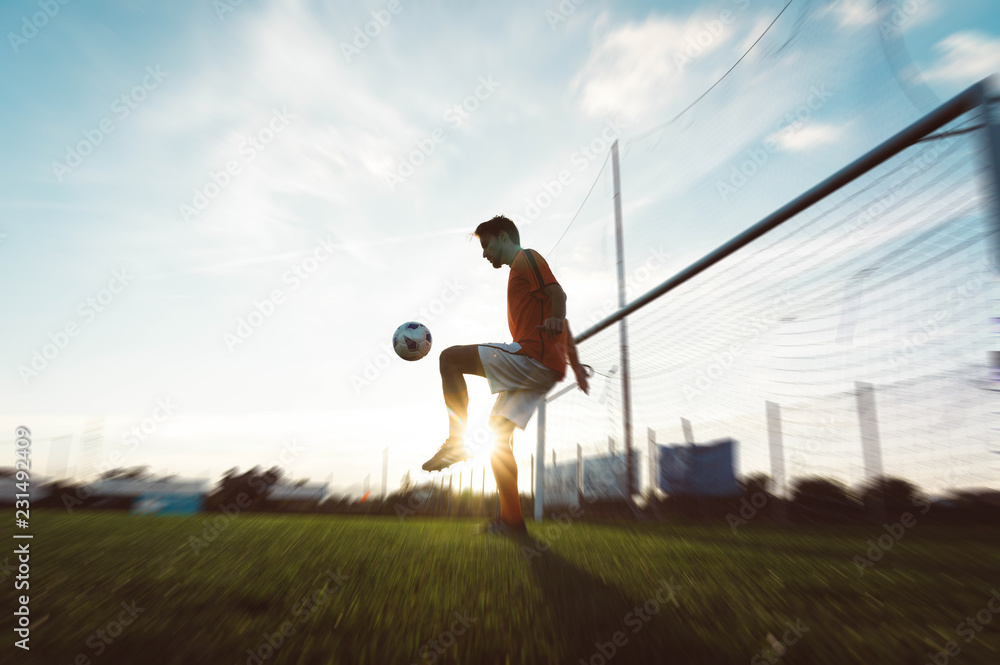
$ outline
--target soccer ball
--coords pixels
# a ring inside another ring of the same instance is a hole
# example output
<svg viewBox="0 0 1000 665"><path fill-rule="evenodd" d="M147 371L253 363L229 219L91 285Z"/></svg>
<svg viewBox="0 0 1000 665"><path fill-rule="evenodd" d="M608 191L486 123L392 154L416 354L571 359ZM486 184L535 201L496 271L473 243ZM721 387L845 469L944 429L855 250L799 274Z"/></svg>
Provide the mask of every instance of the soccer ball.
<svg viewBox="0 0 1000 665"><path fill-rule="evenodd" d="M393 336L393 348L397 355L405 360L414 361L421 359L429 353L431 346L431 333L425 325L417 322L408 322L399 326Z"/></svg>

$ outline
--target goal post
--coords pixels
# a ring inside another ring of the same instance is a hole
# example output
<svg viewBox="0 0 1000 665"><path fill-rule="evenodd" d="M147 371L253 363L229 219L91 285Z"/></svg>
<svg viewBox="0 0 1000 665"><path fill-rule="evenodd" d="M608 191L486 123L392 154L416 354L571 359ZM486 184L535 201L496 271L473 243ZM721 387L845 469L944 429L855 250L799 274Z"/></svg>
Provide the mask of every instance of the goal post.
<svg viewBox="0 0 1000 665"><path fill-rule="evenodd" d="M620 415L610 431L620 431L624 434L626 456L629 461L626 479L628 497L639 493L640 488L632 486L632 479L641 477L652 478L656 477L655 473L639 474L634 467L630 433L635 426L646 425L649 431L656 432L649 422L640 422L640 417L632 412L633 400L644 401L648 413L650 398L640 396L633 385L633 377L628 369L632 363L634 354L642 352L641 341L635 342L629 349L628 332L625 328L630 317L645 313L651 304L666 309L665 296L672 295L682 287L689 288L696 277L704 284L711 284L712 275L720 271L720 264L728 265L730 271L734 262L738 265L745 259L733 255L747 251L748 246L759 247L760 243L769 241L765 236L790 220L799 220L804 215L830 216L829 211L815 212L815 207L822 202L829 207L836 209L828 200L834 195L849 199L856 196L861 200L875 200L880 187L884 187L885 176L865 176L874 170L884 171L907 150L923 142L939 141L945 137L972 135L975 141L975 153L980 154L981 158L974 155L971 147L967 149L968 155L959 165L970 171L979 171L985 174L983 188L987 194L985 207L988 212L983 215L984 228L981 235L989 245L990 262L995 272L1000 264L1000 170L1000 100L997 96L993 77L975 84L915 121L764 217L730 239L630 301L626 303L622 286L625 272L624 259L621 251L622 241L621 175L618 164L618 146L617 141L612 148L614 190L612 202L615 220L617 273L619 289L618 308L575 336L575 343L581 347L581 356L586 357L588 352L587 343L604 334L601 338L605 347L611 343L607 336L610 327L620 323L617 353L612 354L606 347L600 357L610 365L612 360L622 367L621 391L616 400ZM557 386L539 407L537 453L535 457L535 520L541 521L544 503L544 463L546 448L560 445L552 434L566 422L572 423L573 417L558 415L563 403L581 398L564 396L573 390L571 386ZM851 263L853 256L871 253L875 261L902 256L913 243L907 241L906 230L897 224L891 230L900 237L892 236L896 244L878 256L865 247L845 247L837 257L845 265ZM866 362L895 367L895 360L884 353L871 351L865 357L859 344L855 344L856 349L850 350L853 366L863 369ZM914 320L919 317L919 311L907 295L894 292L886 296L898 310L895 314L900 322L908 319L910 310L918 313L913 316ZM948 213L960 220L972 213L967 213L968 208L955 209L939 205L941 210L926 214L938 216L931 219L932 228L944 227L949 221ZM887 284L895 280L900 283L915 270L940 271L933 260L929 259L911 268L899 268L892 279L884 280L878 284ZM982 111L983 123L944 131L951 124L976 111ZM827 223L826 230L847 231L850 212L835 211L842 216ZM979 243L979 237L974 237L956 245L950 254L941 253L941 261ZM788 273L798 282L818 283L832 271L820 272L817 276L807 278L794 272L794 268L788 268ZM935 184L952 174L946 164L935 164ZM930 188L918 179L910 182L910 196L923 195L923 188ZM818 232L811 236L802 234L799 245L820 244L821 238ZM680 416L685 422L686 413L673 411L662 419L676 421ZM780 250L779 241L773 241L766 249ZM920 342L921 353L932 347L930 343ZM928 231L915 228L912 234L915 238ZM914 345L912 340L921 338L911 335L902 342ZM839 276L830 277L830 285L839 284ZM607 441L606 434L594 437L595 441ZM801 233L795 224L788 234ZM822 292L828 296L835 288L831 286ZM795 313L787 313L787 320L795 320ZM663 410L671 408L661 402L657 408ZM593 395L590 406L579 406L585 411L593 406ZM975 166L972 162L975 158L984 160ZM953 429L969 430L966 424ZM961 184L948 183L953 189L961 186ZM723 302L712 311L728 306ZM921 255L913 252L913 263ZM646 377L643 381L650 382L658 379ZM761 407L768 398L763 396L760 401ZM683 365L679 361L673 365L675 369ZM568 446L572 437L561 443ZM853 188L850 194L845 194L843 190ZM656 440L663 441L670 438L661 436ZM774 399L775 403L785 403L779 399ZM711 288L705 287L705 291L712 292ZM703 427L698 423L699 430L703 432ZM934 273L935 278L940 278L939 273ZM930 313L940 315L940 310ZM759 290L750 295L759 295ZM942 340L933 340L936 345ZM919 207L915 201L912 207ZM775 281L782 277L775 275ZM644 338L640 332L639 341ZM575 439L571 445L577 445Z"/></svg>

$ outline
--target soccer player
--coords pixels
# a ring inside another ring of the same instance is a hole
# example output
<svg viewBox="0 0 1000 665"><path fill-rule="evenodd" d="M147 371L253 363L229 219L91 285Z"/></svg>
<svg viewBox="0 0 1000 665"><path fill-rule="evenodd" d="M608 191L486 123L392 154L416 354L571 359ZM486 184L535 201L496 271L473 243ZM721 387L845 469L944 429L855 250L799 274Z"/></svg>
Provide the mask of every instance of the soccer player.
<svg viewBox="0 0 1000 665"><path fill-rule="evenodd" d="M499 394L488 422L496 440L490 457L500 499L500 516L486 527L487 532L514 534L526 532L519 500L516 463L513 454L513 433L515 426L524 429L533 411L552 386L563 378L567 362L571 365L579 388L588 394L589 388L586 369L580 364L566 318L566 295L541 255L534 250L521 248L518 230L511 220L503 216L497 216L478 226L473 234L480 240L484 258L497 269L504 265L510 265L507 292L508 325L514 342L449 347L440 354L440 368L444 398L449 418L449 437L434 456L422 466L427 471L442 470L471 456L464 440L468 407L468 393L464 375L478 375L487 378L492 393Z"/></svg>

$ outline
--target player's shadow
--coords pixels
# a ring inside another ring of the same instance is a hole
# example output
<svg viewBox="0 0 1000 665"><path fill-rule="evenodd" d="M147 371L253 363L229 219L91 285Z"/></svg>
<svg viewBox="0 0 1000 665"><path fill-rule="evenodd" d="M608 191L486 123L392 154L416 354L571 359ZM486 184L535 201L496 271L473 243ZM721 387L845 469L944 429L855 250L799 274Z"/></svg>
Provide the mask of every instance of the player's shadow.
<svg viewBox="0 0 1000 665"><path fill-rule="evenodd" d="M553 624L553 640L561 643L569 662L591 662L591 657L604 649L603 657L607 658L609 649L614 647L617 661L635 663L660 663L664 657L690 655L695 657L683 662L704 662L699 656L710 656L711 647L684 630L682 621L678 619L675 605L668 601L654 614L637 613L662 588L660 579L650 579L649 594L640 598L629 597L620 589L607 583L588 571L578 568L554 552L546 551L537 556L524 557L547 609L547 621ZM614 646L615 633L619 633L619 643L624 639L624 646ZM526 539L525 546L531 548L532 542Z"/></svg>

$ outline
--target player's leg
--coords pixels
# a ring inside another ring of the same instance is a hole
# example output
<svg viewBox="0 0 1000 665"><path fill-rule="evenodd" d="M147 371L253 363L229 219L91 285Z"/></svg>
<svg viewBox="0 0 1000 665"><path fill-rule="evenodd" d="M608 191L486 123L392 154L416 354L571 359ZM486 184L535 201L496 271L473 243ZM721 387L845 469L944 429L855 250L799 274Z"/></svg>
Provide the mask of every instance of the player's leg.
<svg viewBox="0 0 1000 665"><path fill-rule="evenodd" d="M442 388L449 419L449 440L457 444L462 443L466 429L469 397L466 383L464 378L465 374L485 376L477 345L466 345L462 346L453 346L446 349L440 354L439 365L442 381Z"/></svg>
<svg viewBox="0 0 1000 665"><path fill-rule="evenodd" d="M495 444L491 453L491 464L494 474L500 500L500 520L512 529L519 530L524 529L524 522L521 509L517 481L517 468L513 453L513 435L515 423L505 418L494 416L491 420L491 428L495 436Z"/></svg>
<svg viewBox="0 0 1000 665"><path fill-rule="evenodd" d="M442 388L449 419L449 437L435 454L421 467L427 471L441 471L456 463L469 458L471 454L464 444L469 399L464 374L486 376L480 358L478 345L450 346L441 353L439 364L442 381Z"/></svg>

